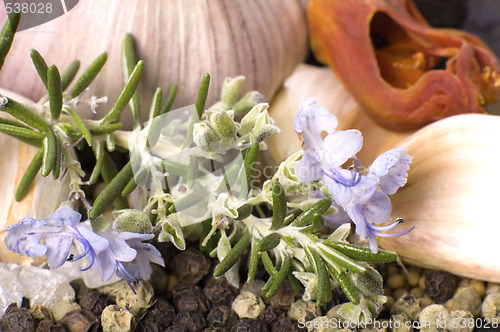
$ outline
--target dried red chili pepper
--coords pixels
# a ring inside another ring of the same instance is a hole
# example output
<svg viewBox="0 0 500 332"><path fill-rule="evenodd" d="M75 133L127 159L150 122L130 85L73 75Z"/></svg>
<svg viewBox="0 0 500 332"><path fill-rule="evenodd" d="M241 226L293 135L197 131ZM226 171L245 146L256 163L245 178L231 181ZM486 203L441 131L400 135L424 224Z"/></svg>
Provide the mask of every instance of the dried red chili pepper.
<svg viewBox="0 0 500 332"><path fill-rule="evenodd" d="M500 94L500 69L498 60L492 51L478 38L468 33L453 29L438 29L430 27L411 0L311 0L308 7L308 16L313 50L318 59L330 65L348 90L377 123L389 129L402 131L415 129L441 118L462 113L484 113L486 104L496 101Z"/></svg>

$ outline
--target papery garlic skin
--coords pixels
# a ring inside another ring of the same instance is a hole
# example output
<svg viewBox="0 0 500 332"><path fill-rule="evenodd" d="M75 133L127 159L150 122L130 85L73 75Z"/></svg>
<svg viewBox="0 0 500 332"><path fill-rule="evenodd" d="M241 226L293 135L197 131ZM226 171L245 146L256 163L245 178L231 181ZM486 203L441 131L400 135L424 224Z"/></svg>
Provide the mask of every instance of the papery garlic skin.
<svg viewBox="0 0 500 332"><path fill-rule="evenodd" d="M45 57L48 64L55 64L63 70L74 58L82 61L81 68L86 68L94 58L104 51L109 52L108 61L99 77L94 81L86 95L106 96L115 101L123 85L120 60L121 54L121 44L126 34L131 33L135 39L138 58L144 60L146 65L139 89L143 108L149 107L152 95L157 86L167 91L175 83L180 84L173 108L194 103L203 73L209 73L212 78L207 105L216 101L225 77L243 75L247 77L242 96L246 91L259 90L268 100L272 97L284 80L305 57L308 49L308 42L304 3L299 0L267 0L245 1L209 0L188 1L182 0L146 0L142 1L122 0L87 0L81 2L68 13L52 21L17 34L10 53L0 74L0 85L36 100L45 93L43 85L38 78L29 56L30 49L36 49ZM98 118L111 107L105 105L98 107L96 116L82 108L83 116ZM130 122L130 114L124 112L125 119ZM5 20L6 13L1 12L0 19Z"/></svg>
<svg viewBox="0 0 500 332"><path fill-rule="evenodd" d="M467 114L443 119L416 132L401 143L413 158L412 166L409 171L407 184L392 196L393 209L392 218L400 217L415 224L415 229L403 237L378 239L380 247L398 253L403 260L424 267L448 271L456 275L493 282L500 282L500 262L498 258L498 239L500 232L500 216L498 212L498 188L500 188L500 178L497 174L500 163L500 117L487 115Z"/></svg>

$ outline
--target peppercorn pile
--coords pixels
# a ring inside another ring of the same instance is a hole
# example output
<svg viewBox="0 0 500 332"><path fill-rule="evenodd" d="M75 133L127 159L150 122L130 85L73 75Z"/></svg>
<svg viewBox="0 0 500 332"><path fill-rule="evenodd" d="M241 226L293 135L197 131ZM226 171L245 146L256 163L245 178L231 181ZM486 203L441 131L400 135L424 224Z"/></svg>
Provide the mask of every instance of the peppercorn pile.
<svg viewBox="0 0 500 332"><path fill-rule="evenodd" d="M263 268L258 272L260 278L249 284L242 285L239 290L234 287L224 278L211 277L218 260L210 260L203 253L192 247L181 253L169 245L162 245L162 254L170 264L164 269L157 266L150 281L142 281L134 287L135 295L124 281L90 290L80 280L73 283L77 296L75 301L63 301L57 304L52 311L40 306L29 309L28 298L19 309L15 303L9 306L1 320L1 331L34 331L38 332L89 331L207 332L216 331L244 332L317 331L338 331L327 324L319 324L333 319L343 320L336 312L339 304L348 300L339 288L334 288L332 301L317 308L314 302L301 300L301 294L295 294L290 284L286 282L276 295L268 299L261 290L267 277ZM412 267L407 270L394 263L377 266L384 278L387 303L377 320L416 324L434 320L438 317L464 322L455 329L450 327L447 331L493 331L500 318L500 286L454 276L443 271L433 271ZM390 331L390 329L377 329L373 327L357 328L358 331ZM438 326L429 326L421 331L440 331ZM245 272L242 266L242 281ZM411 328L403 331L418 331ZM348 328L341 331L354 331Z"/></svg>

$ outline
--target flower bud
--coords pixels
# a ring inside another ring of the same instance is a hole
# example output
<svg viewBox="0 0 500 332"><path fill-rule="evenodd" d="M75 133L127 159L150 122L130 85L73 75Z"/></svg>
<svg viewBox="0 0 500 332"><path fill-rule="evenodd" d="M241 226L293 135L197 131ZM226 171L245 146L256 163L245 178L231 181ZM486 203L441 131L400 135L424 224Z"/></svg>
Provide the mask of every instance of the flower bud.
<svg viewBox="0 0 500 332"><path fill-rule="evenodd" d="M239 135L244 135L248 133L252 130L255 125L258 115L264 112L267 112L268 107L269 109L269 104L265 103L261 103L256 105L245 115L241 121L241 128L239 131Z"/></svg>
<svg viewBox="0 0 500 332"><path fill-rule="evenodd" d="M222 88L221 96L221 100L224 104L228 106L228 109L231 109L238 100L239 95L242 89L245 80L245 76L238 76L234 78L229 77L224 80Z"/></svg>
<svg viewBox="0 0 500 332"><path fill-rule="evenodd" d="M109 227L111 221L102 215L101 215L96 218L92 219L91 220L91 226L93 231L97 233L99 233L105 230Z"/></svg>
<svg viewBox="0 0 500 332"><path fill-rule="evenodd" d="M251 109L257 105L265 102L265 98L264 97L260 92L256 91L251 91L247 93L246 93L244 97L234 104L233 109L237 115L244 114L248 113Z"/></svg>
<svg viewBox="0 0 500 332"><path fill-rule="evenodd" d="M281 130L273 124L275 122L270 118L267 111L265 111L257 116L256 120L255 125L250 134L250 141L251 143L264 141L268 136L272 136L278 134Z"/></svg>
<svg viewBox="0 0 500 332"><path fill-rule="evenodd" d="M131 209L127 209L117 217L113 225L116 230L144 234L152 233L152 225L150 221L148 216L143 212L138 210Z"/></svg>
<svg viewBox="0 0 500 332"><path fill-rule="evenodd" d="M360 290L363 295L382 294L383 292L383 279L377 271L366 264L365 266L367 269L365 273L354 273L350 274L350 278L353 284Z"/></svg>
<svg viewBox="0 0 500 332"><path fill-rule="evenodd" d="M219 141L217 135L214 130L210 128L210 127L203 123L196 123L194 124L193 133L193 139L194 143L198 146L205 146L211 143Z"/></svg>
<svg viewBox="0 0 500 332"><path fill-rule="evenodd" d="M238 127L233 118L234 113L227 111L222 110L214 111L209 114L209 121L212 127L217 134L223 138L230 138L235 136L238 129Z"/></svg>

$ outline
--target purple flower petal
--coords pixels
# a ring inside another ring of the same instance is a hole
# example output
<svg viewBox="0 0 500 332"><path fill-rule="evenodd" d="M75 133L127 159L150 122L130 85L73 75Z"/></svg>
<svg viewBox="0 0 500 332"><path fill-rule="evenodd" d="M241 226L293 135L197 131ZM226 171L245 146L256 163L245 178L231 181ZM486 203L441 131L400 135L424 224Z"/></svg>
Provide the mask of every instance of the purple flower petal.
<svg viewBox="0 0 500 332"><path fill-rule="evenodd" d="M82 216L81 214L75 211L68 206L64 206L57 209L55 213L49 216L51 222L57 224L55 225L68 226L73 226L77 225L80 221Z"/></svg>
<svg viewBox="0 0 500 332"><path fill-rule="evenodd" d="M406 184L407 180L407 174L412 158L406 153L406 149L402 146L397 148L393 149L386 152L375 159L370 168L370 173L375 175L380 178L380 185L383 192L389 195L394 194L398 189Z"/></svg>
<svg viewBox="0 0 500 332"><path fill-rule="evenodd" d="M370 199L362 204L362 210L367 220L377 224L382 223L388 220L390 216L392 209L391 201L387 195L380 191L376 191Z"/></svg>
<svg viewBox="0 0 500 332"><path fill-rule="evenodd" d="M64 236L60 237L52 237L46 238L46 245L47 249L46 253L48 266L54 269L58 268L64 264L68 258L69 252L73 244L73 237L69 236Z"/></svg>
<svg viewBox="0 0 500 332"><path fill-rule="evenodd" d="M346 211L349 216L354 223L356 227L355 228L356 233L361 236L367 238L365 237L369 237L370 233L368 226L367 227L368 222L365 217L361 208L359 205L355 205L348 209L346 209Z"/></svg>
<svg viewBox="0 0 500 332"><path fill-rule="evenodd" d="M306 153L296 164L295 169L295 173L300 181L307 183L320 179L322 174L322 169L319 164L318 160Z"/></svg>
<svg viewBox="0 0 500 332"><path fill-rule="evenodd" d="M305 130L314 130L320 133L323 131L330 133L335 131L337 127L338 123L336 117L329 113L328 110L321 106L319 106L314 98L307 98L302 101L300 105L297 113L295 117L295 124L294 128L297 133L303 132L306 119L309 118L313 120L313 122L308 123L310 127Z"/></svg>
<svg viewBox="0 0 500 332"><path fill-rule="evenodd" d="M349 130L345 131L338 131L328 134L324 139L324 159L329 168L339 167L345 163L350 158L351 158L360 151L363 143L363 138L360 131L356 130Z"/></svg>

